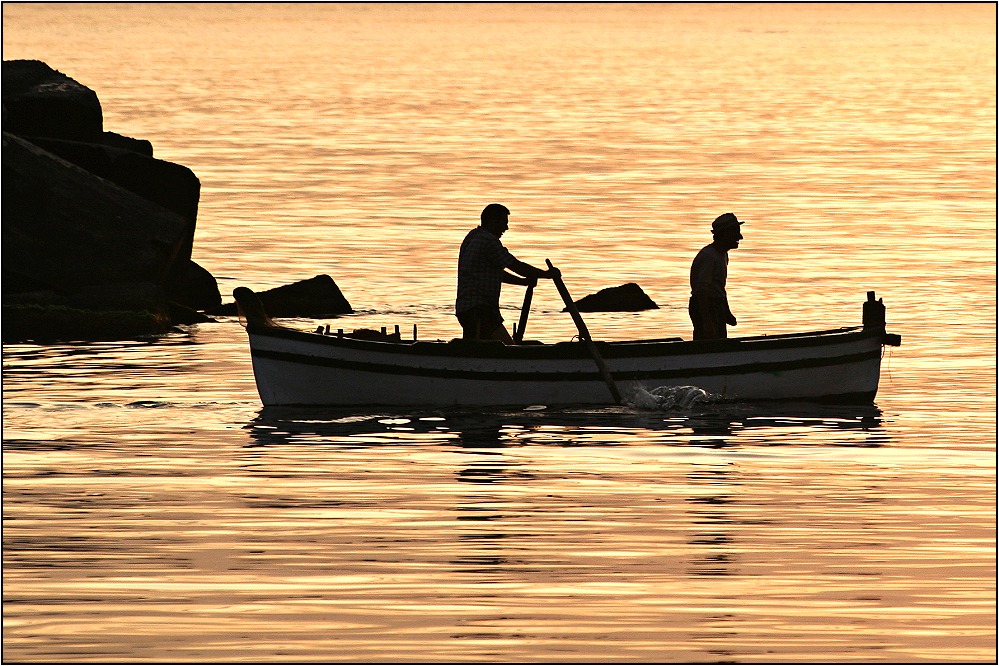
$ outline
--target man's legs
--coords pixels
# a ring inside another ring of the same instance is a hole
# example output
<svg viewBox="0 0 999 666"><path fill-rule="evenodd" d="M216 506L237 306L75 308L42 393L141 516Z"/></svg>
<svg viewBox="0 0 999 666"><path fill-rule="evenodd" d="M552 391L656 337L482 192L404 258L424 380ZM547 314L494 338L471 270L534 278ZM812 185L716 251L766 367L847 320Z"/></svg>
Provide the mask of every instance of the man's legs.
<svg viewBox="0 0 999 666"><path fill-rule="evenodd" d="M463 339L499 340L507 344L515 344L503 325L502 319L499 314L498 309L493 309L486 306L479 306L456 314L463 331Z"/></svg>
<svg viewBox="0 0 999 666"><path fill-rule="evenodd" d="M688 312L693 325L693 340L718 339L727 339L727 330L723 301L712 299L699 299L691 296L688 307Z"/></svg>

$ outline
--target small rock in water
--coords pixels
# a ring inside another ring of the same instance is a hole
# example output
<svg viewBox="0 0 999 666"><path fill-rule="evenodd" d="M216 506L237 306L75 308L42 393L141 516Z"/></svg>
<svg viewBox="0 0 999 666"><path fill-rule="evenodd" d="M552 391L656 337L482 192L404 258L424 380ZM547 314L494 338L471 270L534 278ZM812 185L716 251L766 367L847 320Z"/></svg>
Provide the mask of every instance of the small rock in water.
<svg viewBox="0 0 999 666"><path fill-rule="evenodd" d="M642 409L658 410L681 409L686 409L695 405L709 403L714 401L714 397L706 391L698 387L692 386L662 386L649 390L639 387L630 401L633 406Z"/></svg>

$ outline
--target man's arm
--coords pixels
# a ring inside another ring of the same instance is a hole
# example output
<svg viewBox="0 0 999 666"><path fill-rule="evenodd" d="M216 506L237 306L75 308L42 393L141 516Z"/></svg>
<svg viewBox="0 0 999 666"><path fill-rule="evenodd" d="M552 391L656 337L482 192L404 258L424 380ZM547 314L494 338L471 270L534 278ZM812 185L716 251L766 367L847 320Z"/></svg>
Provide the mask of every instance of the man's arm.
<svg viewBox="0 0 999 666"><path fill-rule="evenodd" d="M534 267L524 262L514 259L512 264L507 268L511 271L523 277L519 278L507 272L503 273L502 278L503 282L511 284L527 285L536 284L537 279L552 279L560 275L559 269L544 270Z"/></svg>
<svg viewBox="0 0 999 666"><path fill-rule="evenodd" d="M537 278L523 278L505 270L501 273L501 282L508 284L525 286L536 285L537 281Z"/></svg>
<svg viewBox="0 0 999 666"><path fill-rule="evenodd" d="M711 322L710 326L713 327L715 321L723 322L731 326L737 326L737 319L731 311L726 297L716 297L711 290L702 290L694 293L694 302L703 322Z"/></svg>

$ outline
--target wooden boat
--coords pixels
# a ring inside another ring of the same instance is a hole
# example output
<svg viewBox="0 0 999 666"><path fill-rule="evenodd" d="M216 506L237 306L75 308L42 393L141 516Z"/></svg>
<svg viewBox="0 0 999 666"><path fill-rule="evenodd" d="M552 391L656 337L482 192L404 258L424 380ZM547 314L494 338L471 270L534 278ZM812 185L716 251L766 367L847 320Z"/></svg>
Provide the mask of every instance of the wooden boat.
<svg viewBox="0 0 999 666"><path fill-rule="evenodd" d="M629 341L593 342L581 327L581 341L508 346L496 341L426 341L393 339L361 339L347 335L303 332L272 324L250 290L241 287L233 293L245 317L255 381L264 406L431 405L438 406L611 404L639 388L647 390L672 386L698 386L716 399L733 401L794 400L871 404L877 394L884 345L900 346L902 338L885 332L883 304L870 291L864 307L864 326L802 333L689 342L677 338Z"/></svg>

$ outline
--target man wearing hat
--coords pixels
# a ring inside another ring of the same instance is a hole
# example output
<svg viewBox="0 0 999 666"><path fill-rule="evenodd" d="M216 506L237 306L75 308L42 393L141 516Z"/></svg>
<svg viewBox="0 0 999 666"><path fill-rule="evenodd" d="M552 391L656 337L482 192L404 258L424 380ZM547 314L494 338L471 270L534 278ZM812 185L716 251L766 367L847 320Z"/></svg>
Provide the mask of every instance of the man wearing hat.
<svg viewBox="0 0 999 666"><path fill-rule="evenodd" d="M728 255L729 250L738 248L743 237L740 231L741 223L733 213L725 213L716 218L712 224L713 242L699 251L692 263L690 275L691 293L688 310L693 326L693 340L728 338L726 325L736 326L737 322L728 305L726 290Z"/></svg>

